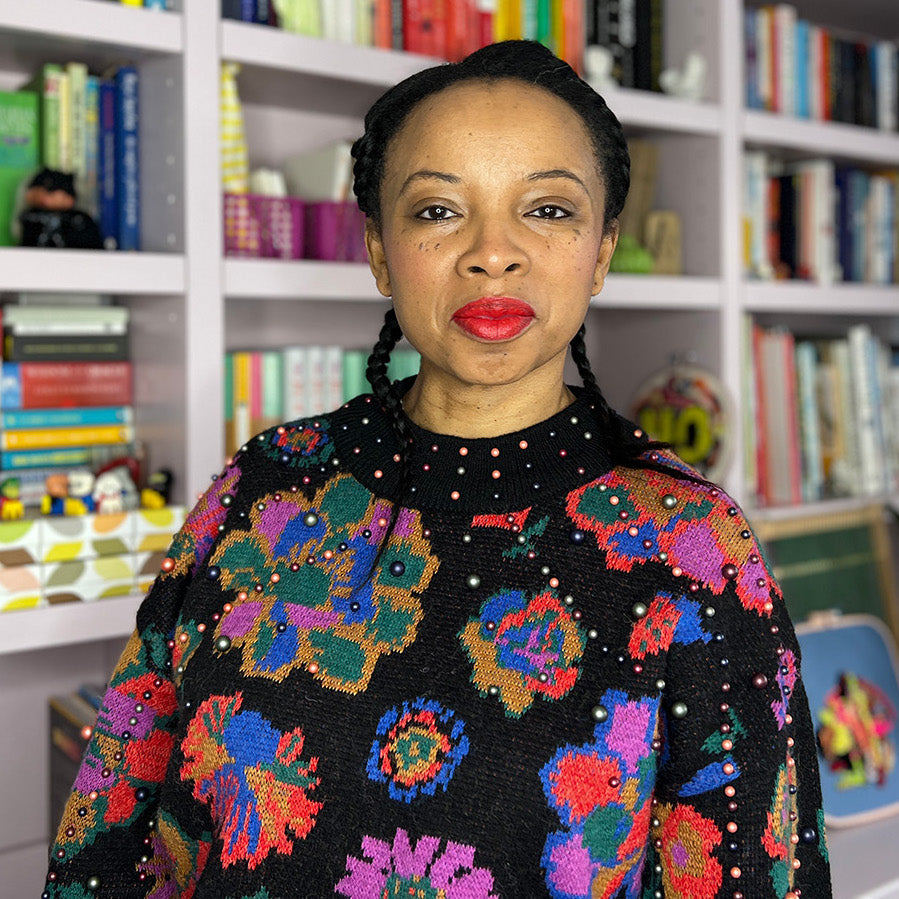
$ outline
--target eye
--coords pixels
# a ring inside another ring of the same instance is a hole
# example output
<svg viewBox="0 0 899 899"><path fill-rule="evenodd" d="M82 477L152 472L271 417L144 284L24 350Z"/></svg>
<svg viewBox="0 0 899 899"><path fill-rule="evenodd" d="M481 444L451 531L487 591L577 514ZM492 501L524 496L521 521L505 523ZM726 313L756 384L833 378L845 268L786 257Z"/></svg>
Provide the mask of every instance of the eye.
<svg viewBox="0 0 899 899"><path fill-rule="evenodd" d="M428 220L439 221L443 221L455 216L456 214L446 207L438 204L434 204L423 209L416 214L416 217Z"/></svg>
<svg viewBox="0 0 899 899"><path fill-rule="evenodd" d="M527 215L545 219L558 219L570 217L570 212L562 207L555 204L542 204Z"/></svg>

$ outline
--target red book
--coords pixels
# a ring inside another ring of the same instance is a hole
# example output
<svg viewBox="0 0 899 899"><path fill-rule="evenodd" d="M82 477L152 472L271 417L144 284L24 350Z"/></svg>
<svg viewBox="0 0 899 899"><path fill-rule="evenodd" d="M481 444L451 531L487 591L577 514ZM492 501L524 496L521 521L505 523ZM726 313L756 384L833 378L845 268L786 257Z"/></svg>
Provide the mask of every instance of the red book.
<svg viewBox="0 0 899 899"><path fill-rule="evenodd" d="M0 408L7 410L19 409L60 408L84 406L128 405L133 402L131 362L126 361L98 361L94 362L28 362L24 363L6 362L2 363L2 390L0 394Z"/></svg>
<svg viewBox="0 0 899 899"><path fill-rule="evenodd" d="M583 50L585 43L585 10L583 0L561 0L562 6L562 17L563 27L561 56L579 74L583 74Z"/></svg>
<svg viewBox="0 0 899 899"><path fill-rule="evenodd" d="M392 0L375 0L374 11L374 25L373 30L374 46L384 49L393 49L393 22L392 18L393 6Z"/></svg>
<svg viewBox="0 0 899 899"><path fill-rule="evenodd" d="M481 3L475 0L478 22L478 43L480 47L486 46L494 42L494 15L492 9Z"/></svg>
<svg viewBox="0 0 899 899"><path fill-rule="evenodd" d="M446 4L446 58L453 63L459 61L477 48L477 39L479 31L479 23L477 10L474 0L445 0Z"/></svg>
<svg viewBox="0 0 899 899"><path fill-rule="evenodd" d="M443 58L446 52L446 0L403 0L403 26L404 48L410 52Z"/></svg>

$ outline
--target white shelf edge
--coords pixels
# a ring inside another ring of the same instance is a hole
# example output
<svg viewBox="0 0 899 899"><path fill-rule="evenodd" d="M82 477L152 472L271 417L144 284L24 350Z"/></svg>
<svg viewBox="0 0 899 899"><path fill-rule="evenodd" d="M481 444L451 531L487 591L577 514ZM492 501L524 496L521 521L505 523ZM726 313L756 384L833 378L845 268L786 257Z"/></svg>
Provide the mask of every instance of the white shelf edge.
<svg viewBox="0 0 899 899"><path fill-rule="evenodd" d="M609 106L625 127L638 127L668 133L673 132L688 134L717 136L721 131L723 119L721 106L709 102L684 100L660 93L642 90L612 87L599 90Z"/></svg>
<svg viewBox="0 0 899 899"><path fill-rule="evenodd" d="M183 51L182 18L179 13L130 7L121 4L94 0L42 0L38 3L18 0L0 0L0 30L28 33L43 40L49 39L91 43L154 53L179 53Z"/></svg>
<svg viewBox="0 0 899 899"><path fill-rule="evenodd" d="M87 603L68 603L0 613L0 656L21 652L48 649L65 645L117 638L127 638L134 629L136 612L143 596L135 595L109 598Z"/></svg>
<svg viewBox="0 0 899 899"><path fill-rule="evenodd" d="M711 277L685 276L639 275L611 273L608 277L602 292L591 299L591 307L598 309L651 310L698 310L715 311L721 309L723 285L719 278Z"/></svg>
<svg viewBox="0 0 899 899"><path fill-rule="evenodd" d="M842 157L868 163L894 165L899 153L899 134L875 129L835 122L824 122L793 118L774 113L755 110L744 110L742 117L742 135L745 142L807 152L817 155Z"/></svg>
<svg viewBox="0 0 899 899"><path fill-rule="evenodd" d="M899 315L899 285L880 285L853 283L842 283L826 286L811 282L795 281L746 281L744 287L743 310L749 312L763 312L862 315Z"/></svg>
<svg viewBox="0 0 899 899"><path fill-rule="evenodd" d="M280 29L228 20L221 20L221 58L245 65L352 82L357 84L387 87L423 68L440 63L439 59L420 55L297 35Z"/></svg>
<svg viewBox="0 0 899 899"><path fill-rule="evenodd" d="M14 248L0 248L0 291L70 291L108 293L124 295L179 294L185 291L185 259L184 255L143 252L116 252L97 250L81 250Z"/></svg>
<svg viewBox="0 0 899 899"><path fill-rule="evenodd" d="M883 494L823 499L798 505L772 506L745 506L744 511L750 522L763 521L767 522L786 521L796 518L804 518L821 515L834 515L852 512L874 505L882 505L886 508L895 508L899 500L899 496Z"/></svg>
<svg viewBox="0 0 899 899"><path fill-rule="evenodd" d="M231 299L263 299L310 300L323 299L386 302L375 287L373 276L366 264L304 260L288 261L272 259L246 259L230 258L224 260L224 295Z"/></svg>

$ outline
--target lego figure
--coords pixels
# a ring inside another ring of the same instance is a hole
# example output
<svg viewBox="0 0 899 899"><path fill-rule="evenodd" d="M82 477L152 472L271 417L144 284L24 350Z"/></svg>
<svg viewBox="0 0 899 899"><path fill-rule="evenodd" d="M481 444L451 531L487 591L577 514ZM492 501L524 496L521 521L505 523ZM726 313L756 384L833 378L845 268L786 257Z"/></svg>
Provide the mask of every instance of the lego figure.
<svg viewBox="0 0 899 899"><path fill-rule="evenodd" d="M73 175L43 168L30 181L25 192L26 208L19 216L21 246L70 248L77 249L103 249L103 240L98 225L87 213L75 208L76 194Z"/></svg>
<svg viewBox="0 0 899 899"><path fill-rule="evenodd" d="M12 520L24 517L25 512L23 503L20 498L20 482L18 478L10 477L0 482L0 520Z"/></svg>

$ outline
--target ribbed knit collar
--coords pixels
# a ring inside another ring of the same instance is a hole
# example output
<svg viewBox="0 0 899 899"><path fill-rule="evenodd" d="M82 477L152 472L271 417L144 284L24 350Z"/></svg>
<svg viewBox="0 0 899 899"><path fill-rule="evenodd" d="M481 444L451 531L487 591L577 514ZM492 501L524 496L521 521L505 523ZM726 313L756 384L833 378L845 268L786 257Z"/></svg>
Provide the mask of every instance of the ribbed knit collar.
<svg viewBox="0 0 899 899"><path fill-rule="evenodd" d="M494 437L470 439L434 433L412 424L411 469L406 505L418 508L472 512L492 512L519 509L568 491L606 472L610 467L593 413L593 402L581 388L571 388L576 397L572 404L546 420L522 430ZM372 395L363 395L350 401L330 418L341 467L349 469L357 479L375 494L393 497L398 483L400 466L398 462L399 442L386 415ZM400 386L407 390L412 379Z"/></svg>

